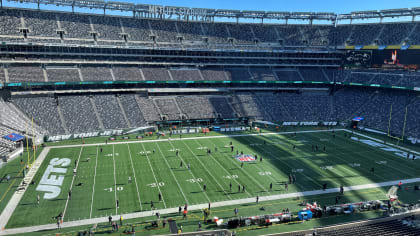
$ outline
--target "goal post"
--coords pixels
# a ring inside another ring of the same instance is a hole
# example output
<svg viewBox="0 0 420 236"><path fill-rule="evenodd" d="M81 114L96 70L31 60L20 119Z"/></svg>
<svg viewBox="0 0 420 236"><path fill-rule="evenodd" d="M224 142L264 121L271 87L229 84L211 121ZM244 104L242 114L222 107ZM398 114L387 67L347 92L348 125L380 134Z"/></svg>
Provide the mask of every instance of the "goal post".
<svg viewBox="0 0 420 236"><path fill-rule="evenodd" d="M388 128L387 136L394 139L398 140L398 142L404 140L405 131L407 118L408 109L406 105L405 110L404 120L403 124L401 137L393 136L391 133L392 115L393 108L393 104L391 104L390 111L389 115Z"/></svg>

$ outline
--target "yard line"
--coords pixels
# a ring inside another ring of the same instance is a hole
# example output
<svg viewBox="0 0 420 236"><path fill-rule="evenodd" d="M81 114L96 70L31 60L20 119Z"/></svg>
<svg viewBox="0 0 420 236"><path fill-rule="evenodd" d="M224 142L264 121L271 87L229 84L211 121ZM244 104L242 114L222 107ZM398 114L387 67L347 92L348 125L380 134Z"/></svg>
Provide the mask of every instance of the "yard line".
<svg viewBox="0 0 420 236"><path fill-rule="evenodd" d="M63 222L64 220L64 219L67 208L69 200L69 196L67 196L67 198L65 206L62 217ZM76 171L76 173L77 175L77 166L78 168L80 158L82 153L83 147L83 145L80 150L80 151L77 162L75 167ZM70 192L72 189L73 183L76 176L76 175L73 175L72 181L70 187Z"/></svg>
<svg viewBox="0 0 420 236"><path fill-rule="evenodd" d="M367 152L371 153L372 151L370 150L375 150L386 154L388 155L384 155L384 158L393 162L395 162L399 160L398 158L400 158L404 159L403 157L393 158L391 157L390 152L387 152L381 149L382 148L374 147L370 146L364 143L358 142L352 139L349 140L352 142L356 142L354 143L366 145L368 150ZM371 139L377 142L386 146L388 145L393 146L402 150L410 152L419 154L418 152L412 151L401 146L396 145L389 143L384 144L382 143L383 141L355 132L354 133L354 134L359 135L363 137ZM401 173L401 170L390 165L390 168L392 168L397 171ZM416 166L412 168L409 164L406 168L417 170ZM350 131L345 130L345 131L350 132ZM409 175L412 176L414 175Z"/></svg>
<svg viewBox="0 0 420 236"><path fill-rule="evenodd" d="M185 194L184 193L180 185L171 168L163 153L160 148L158 144L156 142L156 144L158 147L159 152L161 153L164 160L170 171L178 186L178 187L182 194L187 204L190 205Z"/></svg>
<svg viewBox="0 0 420 236"><path fill-rule="evenodd" d="M181 142L190 150L190 151L193 155L200 163L204 168L205 171L210 175L223 191L228 198L231 199L231 197L230 196L219 182L213 175L205 166L201 161L195 154L188 145L184 143L184 141ZM246 193L249 195L250 195L247 191Z"/></svg>
<svg viewBox="0 0 420 236"><path fill-rule="evenodd" d="M271 175L267 175L273 182L277 182L279 180L277 180ZM260 165L253 165L261 172L265 171L263 170L258 166ZM211 144L212 142L214 146L217 147L215 143L211 140L210 139ZM250 177L253 181L254 179L254 177L253 179L251 175ZM256 161L258 161L257 159ZM287 179L287 176L286 177Z"/></svg>
<svg viewBox="0 0 420 236"><path fill-rule="evenodd" d="M113 151L112 155L113 161L114 177L114 186L115 184L114 189L115 197L116 215L118 214L117 199L117 192L116 177L115 162L114 154L115 155L114 149L115 145L112 145Z"/></svg>
<svg viewBox="0 0 420 236"><path fill-rule="evenodd" d="M131 150L128 143L127 145L129 153L129 155L130 159L133 172L135 182L136 186L137 193L139 201L140 209L142 211L141 199L140 196L137 182L136 177L135 171L134 167L131 153Z"/></svg>
<svg viewBox="0 0 420 236"><path fill-rule="evenodd" d="M193 178L193 179L197 179L193 173L191 169L188 170ZM180 153L178 156L181 160L183 163L187 164L183 159ZM210 200L206 192L203 192L208 201L210 202ZM173 149L175 149L174 145L170 142L169 142ZM199 185L200 189L203 187L197 182L195 182ZM158 143L156 143L158 146L159 147Z"/></svg>
<svg viewBox="0 0 420 236"><path fill-rule="evenodd" d="M158 182L152 166L150 161L146 150L143 143L141 143L144 151L145 151L146 156L148 163L150 167L158 189L159 193L161 194L163 203L165 208L167 208L164 198L164 197L161 191L159 186L159 182Z"/></svg>
<svg viewBox="0 0 420 236"><path fill-rule="evenodd" d="M382 144L383 142L383 140L378 140L380 139L375 138L362 134L358 132L354 132L346 129L341 129L344 131L349 133L356 134L363 137L371 139L375 141L377 141L377 142ZM383 145L388 145L396 147L400 149L414 153L418 155L420 155L420 153L416 151L412 150L409 149L402 146L396 145L391 143L387 143Z"/></svg>
<svg viewBox="0 0 420 236"><path fill-rule="evenodd" d="M334 151L335 152L342 154L354 153L356 155L360 155L359 152L352 150L348 148L339 146L340 145L333 143L335 142L329 142L334 148L334 146L336 147ZM350 164L354 162L355 161L351 161L349 162L345 159L341 158L337 155L336 155L333 157L339 159L342 161L347 164ZM364 171L362 172L370 173L368 170L360 169L360 172ZM353 172L354 174L354 171L346 166L347 167L342 167L349 170ZM385 180L386 180L386 178L382 176L378 175L375 175ZM339 148L343 148L344 150L348 150L348 152L344 151L340 151ZM372 160L368 154L365 158L367 158L370 160ZM362 175L361 177L365 177L365 179L369 179L364 176L366 175Z"/></svg>
<svg viewBox="0 0 420 236"><path fill-rule="evenodd" d="M288 165L287 161L284 161L276 155L271 152L266 150L267 149L263 149L261 150L267 153L272 157L273 157L278 160L282 163L283 163L292 170L293 168L289 165ZM309 176L305 175L304 173L300 173L306 178L312 182L316 185L318 186L322 186L322 185ZM275 144L272 146L277 146L277 148L279 144ZM301 186L304 191L305 187L304 189L302 185ZM301 185L297 183L296 183L296 185Z"/></svg>
<svg viewBox="0 0 420 236"><path fill-rule="evenodd" d="M94 179L92 191L92 198L91 202L90 217L88 218L92 218L93 202L95 190L96 178L97 166L98 152L99 146L97 146L97 149L95 162L95 166Z"/></svg>
<svg viewBox="0 0 420 236"><path fill-rule="evenodd" d="M259 183L250 175L248 173L245 169L241 168L241 171L245 172L246 175L250 177L249 178L261 188L265 191L268 192L268 190L263 186ZM221 168L229 175L231 175L219 162L216 158L215 159L211 153L210 155ZM196 140L195 141L196 143L202 147L200 143ZM239 182L235 179L232 180L239 184ZM250 196L252 196L247 190L246 193ZM213 144L214 146L214 143L210 140ZM238 163L235 163L236 167L237 166L236 164Z"/></svg>

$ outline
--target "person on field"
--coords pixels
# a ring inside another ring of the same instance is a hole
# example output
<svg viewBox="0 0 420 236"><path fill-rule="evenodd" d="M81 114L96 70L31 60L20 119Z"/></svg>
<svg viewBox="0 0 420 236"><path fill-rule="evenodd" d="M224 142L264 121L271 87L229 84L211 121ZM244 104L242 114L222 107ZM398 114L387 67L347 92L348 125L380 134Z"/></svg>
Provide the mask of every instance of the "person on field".
<svg viewBox="0 0 420 236"><path fill-rule="evenodd" d="M130 175L128 178L128 183L131 184L132 180Z"/></svg>
<svg viewBox="0 0 420 236"><path fill-rule="evenodd" d="M270 191L272 191L273 185L271 182L269 186Z"/></svg>
<svg viewBox="0 0 420 236"><path fill-rule="evenodd" d="M186 210L184 210L183 213L183 218L184 220L187 219L187 215L188 211Z"/></svg>
<svg viewBox="0 0 420 236"><path fill-rule="evenodd" d="M162 196L160 192L159 191L158 197L160 203L162 200Z"/></svg>
<svg viewBox="0 0 420 236"><path fill-rule="evenodd" d="M232 185L231 181L229 185L230 191L232 191Z"/></svg>

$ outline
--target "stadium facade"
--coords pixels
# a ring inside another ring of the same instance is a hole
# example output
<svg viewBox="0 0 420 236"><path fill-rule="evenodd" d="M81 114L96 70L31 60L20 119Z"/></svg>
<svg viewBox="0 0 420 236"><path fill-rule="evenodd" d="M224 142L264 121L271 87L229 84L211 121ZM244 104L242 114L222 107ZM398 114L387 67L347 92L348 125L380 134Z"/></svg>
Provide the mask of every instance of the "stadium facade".
<svg viewBox="0 0 420 236"><path fill-rule="evenodd" d="M26 126L33 119L35 128L31 135L41 137L175 124L192 125L203 125L261 120L277 122L326 122L349 123L354 116L364 116L363 126L379 130L396 137L420 138L418 90L420 86L419 62L420 32L416 16L420 13L419 8L360 12L339 15L332 13L272 12L196 9L98 1L40 1L30 0L21 2L73 7L73 12L64 12L2 7L0 11L0 53L1 57L0 84L2 99L2 136L11 133L29 133ZM409 22L360 24L341 24L340 21L372 18L383 19L400 16L411 17ZM74 12L76 8L91 8L132 12L133 17L89 14ZM14 149L13 142L2 140L3 154ZM288 20L303 20L309 24L287 24ZM241 23L248 19L260 19L261 23ZM286 24L274 24L272 20L285 21ZM313 24L314 21L326 21L325 25ZM237 22L220 22L225 19L235 19Z"/></svg>

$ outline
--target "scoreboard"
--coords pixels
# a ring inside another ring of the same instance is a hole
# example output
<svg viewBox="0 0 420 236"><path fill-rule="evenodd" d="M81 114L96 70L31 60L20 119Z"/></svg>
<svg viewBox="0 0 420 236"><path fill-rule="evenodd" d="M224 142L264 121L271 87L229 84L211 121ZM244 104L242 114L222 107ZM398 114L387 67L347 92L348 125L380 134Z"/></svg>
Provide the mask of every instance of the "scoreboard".
<svg viewBox="0 0 420 236"><path fill-rule="evenodd" d="M413 49L411 50L398 50L400 49L390 50L391 49L380 50L374 49L376 50L347 50L345 54L345 58L343 60L343 65L349 67L379 68L398 69L413 69L415 70L420 68L420 50Z"/></svg>

